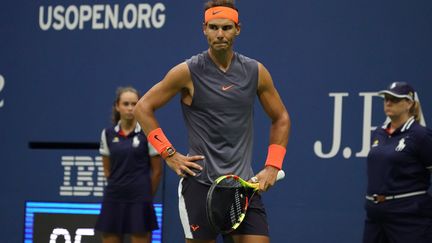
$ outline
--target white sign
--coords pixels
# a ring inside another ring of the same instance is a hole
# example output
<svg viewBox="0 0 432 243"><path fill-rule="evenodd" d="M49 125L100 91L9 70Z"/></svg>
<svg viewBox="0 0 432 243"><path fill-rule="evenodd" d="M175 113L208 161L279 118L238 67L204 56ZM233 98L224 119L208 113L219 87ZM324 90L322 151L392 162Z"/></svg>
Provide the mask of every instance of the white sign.
<svg viewBox="0 0 432 243"><path fill-rule="evenodd" d="M158 29L164 26L166 17L165 12L165 5L159 2L152 5L145 3L131 3L121 6L118 4L112 4L76 5L62 6L64 5L48 6L39 6L39 25L40 29L46 31L52 29L57 31L64 30L78 30L89 29L96 30L119 29L148 29L153 28Z"/></svg>
<svg viewBox="0 0 432 243"><path fill-rule="evenodd" d="M343 101L344 97L348 97L350 95L344 91L340 93L329 93L329 97L334 97L333 131L333 138L332 145L330 151L326 152L323 151L323 145L321 141L315 141L314 146L314 152L318 157L328 159L336 156L339 151L341 146L342 130L342 113ZM354 154L357 157L366 157L370 149L370 143L371 131L375 130L377 126L372 126L371 122L372 120L372 98L378 94L375 92L362 92L358 95L363 98L363 115L362 138L362 147L360 151ZM352 152L351 148L347 146L342 150L342 154L345 159L351 158Z"/></svg>
<svg viewBox="0 0 432 243"><path fill-rule="evenodd" d="M3 90L5 83L4 77L1 75L0 76L0 92ZM0 107L1 109L4 105L4 100L0 98Z"/></svg>
<svg viewBox="0 0 432 243"><path fill-rule="evenodd" d="M50 236L50 239L49 243L55 243L57 242L57 238L64 238L60 241L62 242L68 243L72 243L72 241L71 236L68 230L63 228L54 228ZM81 243L82 237L83 236L94 236L94 229L88 228L78 228L75 233L75 237L73 243Z"/></svg>
<svg viewBox="0 0 432 243"><path fill-rule="evenodd" d="M62 164L64 171L63 184L60 188L60 196L96 196L100 197L103 196L103 189L106 184L106 181L103 170L102 157L98 156L93 159L92 157L88 156L62 156Z"/></svg>

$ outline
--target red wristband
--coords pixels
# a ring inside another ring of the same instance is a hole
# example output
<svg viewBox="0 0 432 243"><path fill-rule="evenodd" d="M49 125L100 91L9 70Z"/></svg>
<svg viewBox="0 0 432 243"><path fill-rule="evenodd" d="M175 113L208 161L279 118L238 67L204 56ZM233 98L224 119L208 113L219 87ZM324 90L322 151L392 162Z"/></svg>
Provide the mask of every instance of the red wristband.
<svg viewBox="0 0 432 243"><path fill-rule="evenodd" d="M285 154L286 154L286 148L280 145L276 144L270 144L268 148L268 153L266 161L265 166L271 166L276 168L280 170L282 169L282 166Z"/></svg>
<svg viewBox="0 0 432 243"><path fill-rule="evenodd" d="M148 134L147 138L150 143L156 150L159 154L162 154L167 148L172 147L172 145L166 137L161 128L158 128L153 130Z"/></svg>

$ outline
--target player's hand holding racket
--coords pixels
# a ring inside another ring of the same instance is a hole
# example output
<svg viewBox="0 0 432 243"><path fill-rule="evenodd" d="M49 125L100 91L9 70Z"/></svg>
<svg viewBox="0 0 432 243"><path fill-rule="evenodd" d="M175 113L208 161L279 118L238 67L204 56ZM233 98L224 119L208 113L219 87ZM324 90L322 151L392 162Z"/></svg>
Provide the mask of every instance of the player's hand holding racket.
<svg viewBox="0 0 432 243"><path fill-rule="evenodd" d="M251 199L260 187L259 182L249 182L235 175L224 175L216 179L210 188L207 195L206 208L208 221L215 232L224 234L229 233L238 228L245 217ZM283 179L285 175L284 171L280 170L277 175L277 180Z"/></svg>
<svg viewBox="0 0 432 243"><path fill-rule="evenodd" d="M277 168L270 166L266 166L266 167L262 169L262 170L249 180L249 182L255 182L253 183L259 182L259 191L263 191L264 192L266 191L275 184L278 179L278 173L282 173Z"/></svg>

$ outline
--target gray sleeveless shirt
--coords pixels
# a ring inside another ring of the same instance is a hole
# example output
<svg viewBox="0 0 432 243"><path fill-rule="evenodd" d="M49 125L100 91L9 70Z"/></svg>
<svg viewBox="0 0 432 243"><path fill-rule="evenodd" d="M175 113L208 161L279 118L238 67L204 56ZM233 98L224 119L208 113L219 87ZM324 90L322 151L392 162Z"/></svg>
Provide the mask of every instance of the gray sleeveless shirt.
<svg viewBox="0 0 432 243"><path fill-rule="evenodd" d="M195 178L201 183L210 184L219 176L232 173L246 179L250 178L254 175L251 167L253 140L253 109L255 98L257 94L258 76L258 63L254 60L239 54L235 52L229 68L225 73L219 69L211 59L207 51L192 57L186 61L190 71L194 89L194 93L191 105L182 104L183 114L188 131L189 155L204 155L206 159L196 162L204 168Z"/></svg>

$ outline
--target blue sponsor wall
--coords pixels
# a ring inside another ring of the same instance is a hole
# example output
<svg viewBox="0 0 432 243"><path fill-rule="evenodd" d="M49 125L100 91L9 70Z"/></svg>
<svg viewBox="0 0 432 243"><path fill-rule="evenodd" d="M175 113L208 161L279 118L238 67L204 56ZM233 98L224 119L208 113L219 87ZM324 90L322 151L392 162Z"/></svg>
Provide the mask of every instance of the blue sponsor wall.
<svg viewBox="0 0 432 243"><path fill-rule="evenodd" d="M432 2L427 0L411 1L397 0L369 1L341 0L307 0L277 1L237 0L243 29L236 43L236 50L261 62L268 68L291 115L292 129L285 164L286 178L264 195L273 242L310 243L361 242L364 214L365 164L370 130L383 123L382 100L373 93L393 81L408 81L418 90L427 124L432 124L432 14ZM98 143L102 127L109 126L111 107L117 86L132 85L144 92L161 79L170 68L208 47L201 28L203 1L87 1L60 1L56 0L18 1L5 0L0 5L0 160L2 167L0 203L0 242L24 242L25 201L82 202L96 202L101 201L98 152L91 149L30 149L29 142L63 142ZM164 182L156 201L164 204L163 241L167 243L184 242L177 210L177 177L167 169ZM170 139L180 151L186 151L188 146L177 96L172 102L156 113L161 124ZM260 170L265 158L268 141L269 122L261 108L256 106L254 169ZM84 171L93 171L92 177L77 177Z"/></svg>

